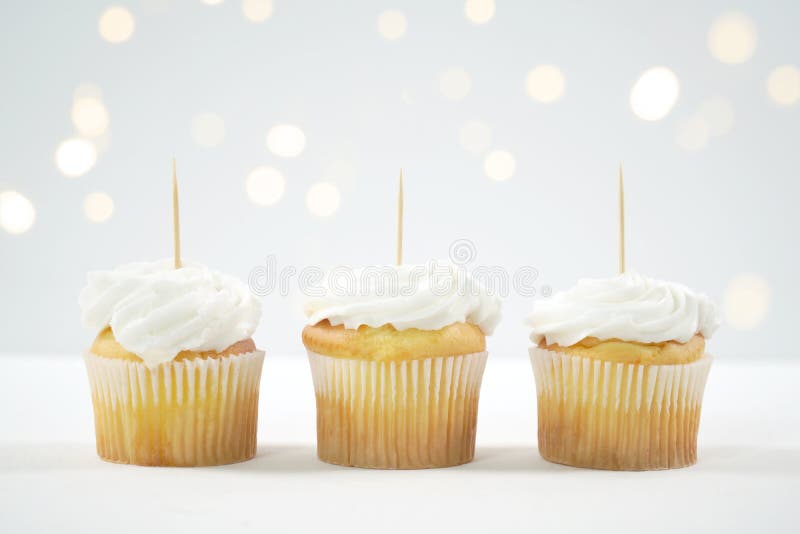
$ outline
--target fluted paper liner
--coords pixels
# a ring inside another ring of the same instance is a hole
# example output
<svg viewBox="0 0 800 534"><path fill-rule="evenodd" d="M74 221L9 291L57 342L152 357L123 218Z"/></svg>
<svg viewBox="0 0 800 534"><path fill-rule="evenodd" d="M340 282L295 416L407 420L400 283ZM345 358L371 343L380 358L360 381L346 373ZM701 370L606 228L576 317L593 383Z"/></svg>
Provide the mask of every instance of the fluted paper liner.
<svg viewBox="0 0 800 534"><path fill-rule="evenodd" d="M389 469L414 469L455 466L471 461L474 454L480 386L488 352L463 355L396 361L375 361L331 357L308 351L316 395L318 457L325 462L348 466Z"/></svg>
<svg viewBox="0 0 800 534"><path fill-rule="evenodd" d="M94 410L97 452L100 457L111 462L156 466L202 466L227 464L246 460L255 456L259 389L264 352L254 352L223 357L166 362L150 368L140 361L106 358L90 353L85 354Z"/></svg>
<svg viewBox="0 0 800 534"><path fill-rule="evenodd" d="M648 365L612 362L570 355L533 347L529 351L537 387L539 452L545 460L577 467L618 470L650 470L676 468L692 465L697 461L697 438L703 394L712 358L707 355L691 363L670 365Z"/></svg>

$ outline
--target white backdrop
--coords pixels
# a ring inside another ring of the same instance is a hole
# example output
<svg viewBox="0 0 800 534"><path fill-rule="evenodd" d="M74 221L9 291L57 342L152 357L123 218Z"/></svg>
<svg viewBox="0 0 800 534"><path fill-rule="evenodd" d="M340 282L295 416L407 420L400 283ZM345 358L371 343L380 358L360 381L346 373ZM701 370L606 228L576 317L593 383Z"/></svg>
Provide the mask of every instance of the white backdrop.
<svg viewBox="0 0 800 534"><path fill-rule="evenodd" d="M719 302L728 319L710 346L719 357L787 358L797 356L787 341L797 321L798 211L800 52L797 37L800 4L794 1L558 2L503 1L489 2L438 1L244 1L206 5L199 0L120 1L126 11L103 16L111 4L104 0L4 2L0 8L1 49L0 204L0 352L79 353L93 337L80 326L77 296L88 270L171 254L170 161L176 155L181 185L184 256L243 277L273 254L279 266L391 263L394 255L395 180L402 165L406 179L406 261L446 258L452 241L465 238L475 243L478 264L538 268L541 285L563 290L581 276L608 276L616 271L616 168L621 159L626 172L629 267L707 292ZM269 352L302 353L300 297L267 295L256 341ZM506 299L505 318L489 345L494 356L525 357L528 343L524 320L536 299L513 294ZM645 70L667 66L679 81L678 99L670 106L668 82L644 88L644 108L631 108L631 90ZM259 165L274 168L284 176L286 189L262 186L262 207L247 197L246 176ZM271 152L264 143L269 129L279 124L297 125L306 139L298 156L282 158L293 139L279 136ZM526 88L526 76L539 65L555 65L565 83L534 77L533 97ZM666 115L652 122L638 116L654 108Z"/></svg>

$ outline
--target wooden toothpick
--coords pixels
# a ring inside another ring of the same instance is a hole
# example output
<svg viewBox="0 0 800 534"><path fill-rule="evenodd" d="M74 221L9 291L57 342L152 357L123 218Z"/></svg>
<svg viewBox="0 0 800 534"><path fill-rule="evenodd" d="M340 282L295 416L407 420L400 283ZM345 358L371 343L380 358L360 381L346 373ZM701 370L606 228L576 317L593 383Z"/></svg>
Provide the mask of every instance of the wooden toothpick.
<svg viewBox="0 0 800 534"><path fill-rule="evenodd" d="M624 273L626 269L625 262L625 215L624 192L624 186L622 165L620 161L619 170L618 192L619 200L619 272L620 274Z"/></svg>
<svg viewBox="0 0 800 534"><path fill-rule="evenodd" d="M173 234L174 256L174 268L178 269L182 267L180 245L180 230L179 207L179 200L175 158L173 158L172 175L172 189L173 211Z"/></svg>
<svg viewBox="0 0 800 534"><path fill-rule="evenodd" d="M401 167L399 178L398 191L397 225L396 254L396 265L402 265L403 259L403 218L404 204L403 181L403 171Z"/></svg>

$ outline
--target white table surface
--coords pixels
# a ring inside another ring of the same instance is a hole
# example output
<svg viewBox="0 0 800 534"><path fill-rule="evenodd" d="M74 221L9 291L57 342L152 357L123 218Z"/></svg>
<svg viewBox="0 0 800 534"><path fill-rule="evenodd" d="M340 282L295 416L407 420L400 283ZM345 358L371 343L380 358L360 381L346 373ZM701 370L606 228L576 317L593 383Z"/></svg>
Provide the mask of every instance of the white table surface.
<svg viewBox="0 0 800 534"><path fill-rule="evenodd" d="M267 356L262 380L258 455L254 460L237 465L208 468L149 468L108 464L98 459L94 453L91 405L82 360L76 356L0 356L0 532L144 533L149 532L462 532L704 532L800 532L800 365L715 362L706 391L697 466L671 471L632 473L584 470L549 464L537 453L534 380L525 354L517 358L490 357L482 389L476 460L467 466L425 471L378 471L330 466L317 460L314 447L315 431L313 391L306 358Z"/></svg>

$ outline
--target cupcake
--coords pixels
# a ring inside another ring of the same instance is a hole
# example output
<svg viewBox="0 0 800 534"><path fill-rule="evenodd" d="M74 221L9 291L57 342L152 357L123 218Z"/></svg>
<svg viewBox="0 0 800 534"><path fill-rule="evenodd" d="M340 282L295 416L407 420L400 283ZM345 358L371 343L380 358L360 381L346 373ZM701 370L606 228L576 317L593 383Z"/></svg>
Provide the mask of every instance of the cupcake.
<svg viewBox="0 0 800 534"><path fill-rule="evenodd" d="M321 460L334 464L369 468L412 469L455 466L473 460L480 387L487 356L486 339L500 320L500 301L474 280L453 266L438 264L424 266L374 267L350 272L344 284L331 273L317 296L307 303L308 323L301 336L308 352L316 395L318 456Z"/></svg>
<svg viewBox="0 0 800 534"><path fill-rule="evenodd" d="M580 280L574 288L538 303L529 323L533 330L530 354L537 387L539 452L546 460L571 466L617 470L651 470L683 467L697 463L697 439L703 393L712 358L705 351L706 341L720 325L716 308L708 298L681 285L647 278L637 273L628 272L612 278Z"/></svg>
<svg viewBox="0 0 800 534"><path fill-rule="evenodd" d="M251 338L261 315L260 304L241 281L190 262L175 270L171 259L152 263L133 263L108 271L92 271L79 299L84 324L98 335L85 355L94 409L97 452L102 459L112 462L156 466L199 466L227 464L251 459L255 455L259 385L264 352L257 350Z"/></svg>

